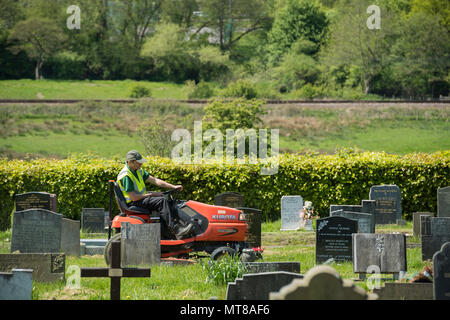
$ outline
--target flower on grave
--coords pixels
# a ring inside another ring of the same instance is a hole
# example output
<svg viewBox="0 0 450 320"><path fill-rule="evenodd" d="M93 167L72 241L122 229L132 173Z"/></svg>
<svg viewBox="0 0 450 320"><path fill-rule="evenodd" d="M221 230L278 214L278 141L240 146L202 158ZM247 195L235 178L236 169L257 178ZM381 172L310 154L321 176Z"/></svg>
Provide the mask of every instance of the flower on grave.
<svg viewBox="0 0 450 320"><path fill-rule="evenodd" d="M311 201L305 201L305 204L299 214L300 218L304 221L308 220L312 220L318 218L318 216L315 216L314 213L314 209L313 205Z"/></svg>

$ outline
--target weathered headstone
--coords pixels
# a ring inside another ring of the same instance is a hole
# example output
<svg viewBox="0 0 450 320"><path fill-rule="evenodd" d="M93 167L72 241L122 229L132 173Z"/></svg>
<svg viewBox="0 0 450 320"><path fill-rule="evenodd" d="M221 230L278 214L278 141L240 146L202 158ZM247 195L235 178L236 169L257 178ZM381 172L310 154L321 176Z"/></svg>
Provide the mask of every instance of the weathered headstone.
<svg viewBox="0 0 450 320"><path fill-rule="evenodd" d="M135 225L128 223L122 223L121 228L121 258L122 266L127 266L148 265L159 264L161 260L161 248L160 241L161 237L160 232L160 223L140 224Z"/></svg>
<svg viewBox="0 0 450 320"><path fill-rule="evenodd" d="M63 280L65 279L65 254L39 253L24 253L22 254L0 254L0 272L10 272L14 269L33 269L33 281L48 282Z"/></svg>
<svg viewBox="0 0 450 320"><path fill-rule="evenodd" d="M244 207L244 196L237 192L225 192L215 196L214 203L214 205L231 207L232 208Z"/></svg>
<svg viewBox="0 0 450 320"><path fill-rule="evenodd" d="M244 274L242 278L238 278L233 282L228 283L227 292L227 300L268 300L270 292L278 291L284 286L289 284L295 279L300 279L304 276L300 274L282 271L276 272L267 272L251 274Z"/></svg>
<svg viewBox="0 0 450 320"><path fill-rule="evenodd" d="M254 273L273 272L282 271L294 273L300 273L300 262L245 262L244 264L246 269L246 273L250 274Z"/></svg>
<svg viewBox="0 0 450 320"><path fill-rule="evenodd" d="M51 194L46 192L27 192L29 193L17 194L14 197L16 207L16 211L22 211L30 209L44 209L49 210L55 212L57 211L57 198L55 194Z"/></svg>
<svg viewBox="0 0 450 320"><path fill-rule="evenodd" d="M358 232L361 233L375 233L375 225L372 225L371 216L370 214L362 213L351 212L342 210L337 210L339 211L334 211L330 213L330 216L339 216L359 221L358 222Z"/></svg>
<svg viewBox="0 0 450 320"><path fill-rule="evenodd" d="M375 224L393 224L397 223L397 220L402 220L401 193L399 187L395 185L377 185L370 188L369 198L376 201L375 210Z"/></svg>
<svg viewBox="0 0 450 320"><path fill-rule="evenodd" d="M427 215L433 217L434 215L434 213L428 212L415 212L412 214L413 218L413 235L416 236L420 236L421 232L421 225L420 216L423 215Z"/></svg>
<svg viewBox="0 0 450 320"><path fill-rule="evenodd" d="M384 286L380 288L374 288L372 292L379 296L379 300L433 300L433 283L397 283L385 282Z"/></svg>
<svg viewBox="0 0 450 320"><path fill-rule="evenodd" d="M421 217L421 240L422 260L432 259L433 255L438 251L439 251L443 244L450 241L450 217L434 217L422 215Z"/></svg>
<svg viewBox="0 0 450 320"><path fill-rule="evenodd" d="M435 300L450 300L450 242L446 242L442 247L440 251L436 252L433 257L433 296Z"/></svg>
<svg viewBox="0 0 450 320"><path fill-rule="evenodd" d="M273 300L372 300L377 299L377 295L367 293L364 289L354 285L352 280L342 279L337 271L331 267L323 265L314 267L307 272L303 279L295 279L289 284L281 288L280 292L274 292L270 293L270 299Z"/></svg>
<svg viewBox="0 0 450 320"><path fill-rule="evenodd" d="M13 269L12 272L0 272L0 300L31 300L32 294L32 274L33 270L29 269Z"/></svg>
<svg viewBox="0 0 450 320"><path fill-rule="evenodd" d="M80 256L80 221L73 220L62 218L61 231L61 242L60 251L65 253L67 255L76 256Z"/></svg>
<svg viewBox="0 0 450 320"><path fill-rule="evenodd" d="M105 233L105 228L108 224L105 224L106 216L109 212L105 212L104 208L82 208L81 221L81 227L84 232L93 233Z"/></svg>
<svg viewBox="0 0 450 320"><path fill-rule="evenodd" d="M24 211L19 211L14 213L12 233L11 252L19 251L21 253L59 253L61 248L62 215L45 209L29 209Z"/></svg>
<svg viewBox="0 0 450 320"><path fill-rule="evenodd" d="M437 216L440 217L450 217L450 186L443 188L438 188L437 193Z"/></svg>
<svg viewBox="0 0 450 320"><path fill-rule="evenodd" d="M249 244L249 247L261 247L261 229L262 211L258 209L252 208L240 207L236 208L244 212L246 218L246 222L248 226L248 237L246 242Z"/></svg>
<svg viewBox="0 0 450 320"><path fill-rule="evenodd" d="M332 258L336 261L352 261L352 234L358 232L358 222L355 220L337 216L318 219L316 222L316 264L320 264Z"/></svg>
<svg viewBox="0 0 450 320"><path fill-rule="evenodd" d="M303 198L297 194L293 196L283 196L281 199L281 221L282 219L281 231L290 230L298 230L300 226L300 218L299 214L302 209L303 205Z"/></svg>
<svg viewBox="0 0 450 320"><path fill-rule="evenodd" d="M406 242L406 236L403 234L360 234L352 234L353 246L353 272L362 274L369 273L368 270L373 270L374 265L378 269L378 273L388 273L397 274L407 271Z"/></svg>

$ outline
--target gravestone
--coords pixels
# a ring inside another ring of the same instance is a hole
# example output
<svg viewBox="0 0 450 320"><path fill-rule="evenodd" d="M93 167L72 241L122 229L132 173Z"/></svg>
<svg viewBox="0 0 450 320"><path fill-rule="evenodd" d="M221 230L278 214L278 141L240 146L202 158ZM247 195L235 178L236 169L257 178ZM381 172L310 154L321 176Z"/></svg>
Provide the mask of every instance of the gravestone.
<svg viewBox="0 0 450 320"><path fill-rule="evenodd" d="M31 300L32 296L32 274L33 270L29 269L13 269L12 272L0 272L0 300Z"/></svg>
<svg viewBox="0 0 450 320"><path fill-rule="evenodd" d="M292 230L298 230L300 227L300 218L299 214L303 207L303 198L297 194L293 196L283 196L281 199L281 221L282 219L281 231Z"/></svg>
<svg viewBox="0 0 450 320"><path fill-rule="evenodd" d="M370 216L370 223L372 227L373 232L375 232L375 211L376 201L374 200L362 200L360 205L330 205L330 217L332 212L342 210L347 212L362 213L369 214ZM361 232L362 234L362 231L358 231Z"/></svg>
<svg viewBox="0 0 450 320"><path fill-rule="evenodd" d="M438 188L437 193L437 216L440 217L450 217L450 186L443 188Z"/></svg>
<svg viewBox="0 0 450 320"><path fill-rule="evenodd" d="M105 228L108 224L105 224L107 212L105 212L104 208L82 208L81 221L81 227L84 232L93 233L105 233Z"/></svg>
<svg viewBox="0 0 450 320"><path fill-rule="evenodd" d="M332 258L336 261L352 261L352 234L358 232L358 222L355 220L337 216L318 219L316 222L316 264L320 264Z"/></svg>
<svg viewBox="0 0 450 320"><path fill-rule="evenodd" d="M416 236L420 236L421 232L420 230L421 228L421 223L420 216L423 215L427 215L433 217L434 215L434 213L428 212L415 212L412 214L413 218L413 235Z"/></svg>
<svg viewBox="0 0 450 320"><path fill-rule="evenodd" d="M62 218L61 229L61 242L60 251L64 252L67 255L76 256L80 256L80 221L73 220Z"/></svg>
<svg viewBox="0 0 450 320"><path fill-rule="evenodd" d="M232 207L230 208L244 207L244 196L237 192L225 192L215 196L214 203L214 205Z"/></svg>
<svg viewBox="0 0 450 320"><path fill-rule="evenodd" d="M401 192L398 186L394 185L377 185L370 188L369 198L376 201L375 208L375 224L393 224L397 223L397 220L402 220L401 196Z"/></svg>
<svg viewBox="0 0 450 320"><path fill-rule="evenodd" d="M280 292L274 292L270 293L270 300L372 300L377 299L377 295L367 293L364 289L354 285L352 280L342 279L337 271L331 267L324 265L314 267L307 272L303 279L295 279L289 284L281 288Z"/></svg>
<svg viewBox="0 0 450 320"><path fill-rule="evenodd" d="M419 218L421 218L421 240L422 260L432 259L434 254L435 253L440 250L443 244L450 241L450 217L434 217L423 215Z"/></svg>
<svg viewBox="0 0 450 320"><path fill-rule="evenodd" d="M18 211L14 213L12 233L11 252L19 251L21 253L59 253L61 248L62 215L45 209L29 209L24 211Z"/></svg>
<svg viewBox="0 0 450 320"><path fill-rule="evenodd" d="M122 266L130 266L145 265L160 264L161 260L160 229L160 223L139 224L135 225L128 223L122 223L121 228L121 260Z"/></svg>
<svg viewBox="0 0 450 320"><path fill-rule="evenodd" d="M300 262L245 262L244 264L246 269L246 273L250 274L252 273L275 272L281 271L293 273L300 273Z"/></svg>
<svg viewBox="0 0 450 320"><path fill-rule="evenodd" d="M276 291L280 290L283 286L287 285L295 279L300 279L304 276L300 274L282 271L276 272L268 272L253 274L244 274L242 278L238 278L233 282L228 283L226 300L268 300L270 292Z"/></svg>
<svg viewBox="0 0 450 320"><path fill-rule="evenodd" d="M433 296L435 300L450 300L450 242L446 242L442 247L440 251L436 252L433 257Z"/></svg>
<svg viewBox="0 0 450 320"><path fill-rule="evenodd" d="M383 287L379 288L374 288L372 292L379 296L379 300L433 300L433 283L397 283L385 282Z"/></svg>
<svg viewBox="0 0 450 320"><path fill-rule="evenodd" d="M360 234L352 234L353 248L353 272L362 274L369 273L368 270L373 270L374 265L377 269L378 273L388 273L397 274L407 271L406 244L406 236L403 234Z"/></svg>
<svg viewBox="0 0 450 320"><path fill-rule="evenodd" d="M32 269L33 271L32 277L33 281L46 282L60 281L65 279L65 254L39 253L24 253L22 254L0 254L0 272L10 272L14 269Z"/></svg>
<svg viewBox="0 0 450 320"><path fill-rule="evenodd" d="M248 226L248 237L246 242L248 243L250 248L253 247L261 247L261 227L262 211L258 209L253 208L237 207L238 210L242 210L244 213L246 218L246 222Z"/></svg>
<svg viewBox="0 0 450 320"><path fill-rule="evenodd" d="M17 194L14 197L16 207L16 211L22 211L30 209L43 209L55 212L57 211L57 198L55 194L51 194L46 192L27 192L29 193Z"/></svg>
<svg viewBox="0 0 450 320"><path fill-rule="evenodd" d="M358 232L361 233L375 233L375 225L372 225L372 221L371 217L372 217L370 214L362 213L351 212L342 210L337 210L339 211L334 211L330 213L330 216L339 216L359 221L358 222Z"/></svg>

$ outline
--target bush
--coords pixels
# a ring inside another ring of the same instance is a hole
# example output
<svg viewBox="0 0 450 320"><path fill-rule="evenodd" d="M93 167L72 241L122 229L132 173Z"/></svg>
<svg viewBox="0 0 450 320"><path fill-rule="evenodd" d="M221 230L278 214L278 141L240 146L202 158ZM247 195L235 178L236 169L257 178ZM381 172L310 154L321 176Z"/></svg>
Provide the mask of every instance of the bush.
<svg viewBox="0 0 450 320"><path fill-rule="evenodd" d="M437 188L450 185L450 151L429 154L411 154L403 156L367 152L363 153L345 152L335 155L319 155L315 156L287 154L280 156L277 175L261 175L260 170L265 164L208 164L196 165L178 164L167 158L149 157L144 168L154 176L175 184L182 184L184 188L179 199L189 199L213 204L215 194L227 191L236 191L244 195L246 206L261 209L263 213L262 220L276 220L280 218L280 200L283 195L300 195L305 199L312 201L317 212L323 217L328 216L330 204L360 204L362 199L368 199L370 186L382 184L396 184L402 192L403 218L410 218L413 212L436 212L436 196ZM14 206L13 195L33 191L44 191L56 194L58 198L58 211L68 218L80 220L82 207L99 207L108 208L109 200L108 180L115 180L123 165L123 161L85 158L71 158L63 160L54 160L42 159L30 161L16 160L12 161L0 160L0 230L9 229L11 220L10 216Z"/></svg>
<svg viewBox="0 0 450 320"><path fill-rule="evenodd" d="M191 86L191 89L189 95L188 93L188 98L191 99L206 99L211 97L214 96L214 90L210 84L201 81L196 85Z"/></svg>
<svg viewBox="0 0 450 320"><path fill-rule="evenodd" d="M246 80L239 80L236 82L231 84L225 89L224 94L225 97L229 97L240 98L242 97L246 99L253 99L257 98L258 95L257 90L254 84Z"/></svg>
<svg viewBox="0 0 450 320"><path fill-rule="evenodd" d="M141 85L135 85L131 88L129 96L131 98L135 98L139 99L140 98L151 97L151 90L148 88Z"/></svg>

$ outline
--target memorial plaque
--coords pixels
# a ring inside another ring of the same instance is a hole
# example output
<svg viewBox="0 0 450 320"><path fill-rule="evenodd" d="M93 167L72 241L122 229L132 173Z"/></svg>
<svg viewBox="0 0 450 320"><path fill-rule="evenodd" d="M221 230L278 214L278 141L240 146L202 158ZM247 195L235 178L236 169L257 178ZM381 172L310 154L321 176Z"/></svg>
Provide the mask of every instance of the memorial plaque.
<svg viewBox="0 0 450 320"><path fill-rule="evenodd" d="M55 212L57 211L57 202L56 195L45 192L27 192L29 193L18 194L14 196L15 203L16 207L16 211L22 211L30 209L44 209L49 210Z"/></svg>
<svg viewBox="0 0 450 320"><path fill-rule="evenodd" d="M381 185L377 186L372 186L370 189L369 198L376 201L375 208L375 224L393 224L397 223L397 220L402 220L401 196L401 192L398 186L394 185Z"/></svg>
<svg viewBox="0 0 450 320"><path fill-rule="evenodd" d="M443 188L438 188L437 193L437 216L440 217L450 217L450 186Z"/></svg>
<svg viewBox="0 0 450 320"><path fill-rule="evenodd" d="M362 213L351 212L342 210L337 210L339 211L335 211L331 212L330 216L339 216L344 217L349 219L353 219L358 221L358 232L361 233L375 233L375 225L371 225L371 218L372 216L370 214Z"/></svg>
<svg viewBox="0 0 450 320"><path fill-rule="evenodd" d="M358 222L355 220L337 216L325 218L316 220L316 264L320 264L332 258L336 261L352 261L352 234L358 232Z"/></svg>
<svg viewBox="0 0 450 320"><path fill-rule="evenodd" d="M292 230L298 230L300 227L300 218L299 214L303 207L303 198L297 194L293 196L283 196L281 199L281 218L282 220L281 231Z"/></svg>
<svg viewBox="0 0 450 320"><path fill-rule="evenodd" d="M433 257L433 295L435 300L450 300L450 242L446 242L441 248L440 251L436 252Z"/></svg>
<svg viewBox="0 0 450 320"><path fill-rule="evenodd" d="M225 192L215 196L214 205L231 207L232 208L243 207L244 205L244 196L237 192Z"/></svg>
<svg viewBox="0 0 450 320"><path fill-rule="evenodd" d="M237 209L244 212L246 218L246 222L248 226L248 237L246 242L249 244L249 247L261 247L261 227L262 211L258 209L252 208L238 207Z"/></svg>
<svg viewBox="0 0 450 320"><path fill-rule="evenodd" d="M81 226L83 231L89 233L105 233L105 224L107 217L105 216L110 214L103 209L105 208L82 208L81 222Z"/></svg>
<svg viewBox="0 0 450 320"><path fill-rule="evenodd" d="M121 262L123 267L128 266L149 265L161 263L160 227L160 223L140 224L135 225L128 223L122 223L121 228Z"/></svg>
<svg viewBox="0 0 450 320"><path fill-rule="evenodd" d="M11 252L20 251L20 253L59 253L61 246L62 215L43 209L28 209L28 210L16 212L14 213L12 233Z"/></svg>

